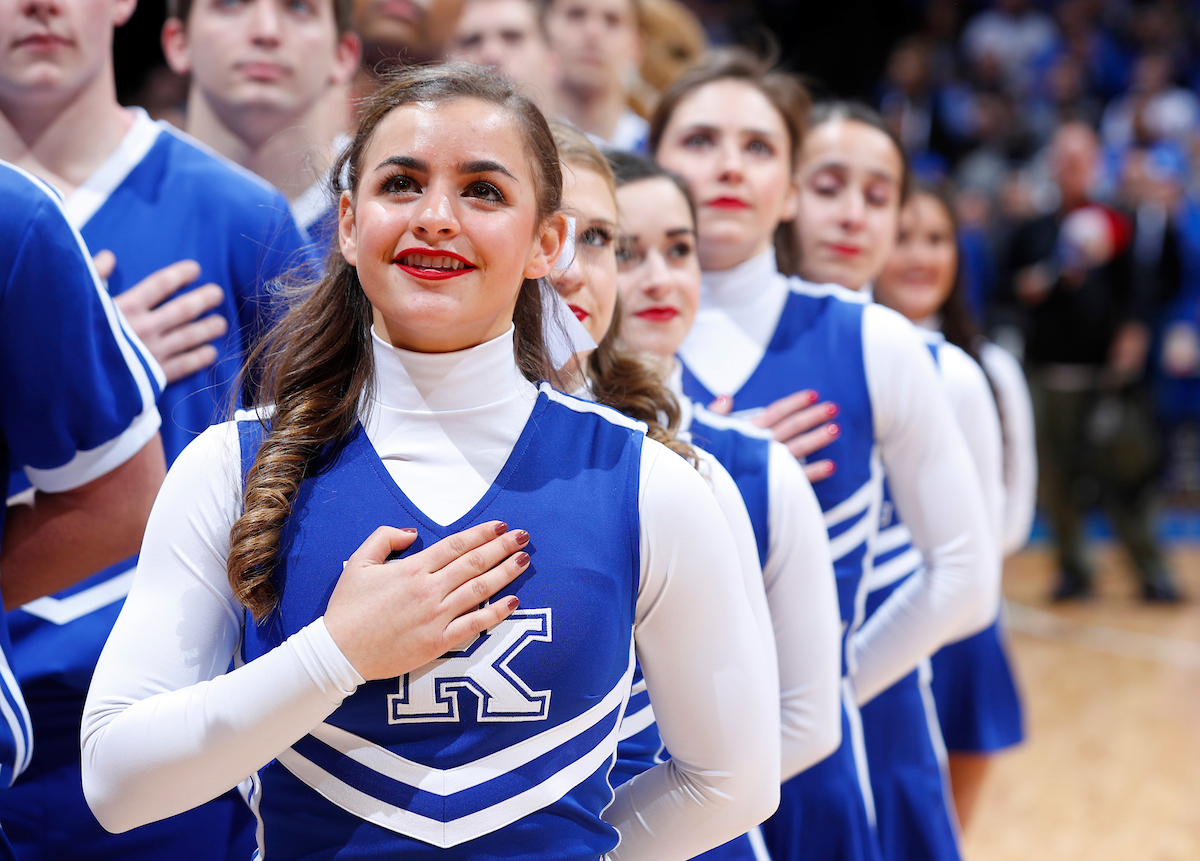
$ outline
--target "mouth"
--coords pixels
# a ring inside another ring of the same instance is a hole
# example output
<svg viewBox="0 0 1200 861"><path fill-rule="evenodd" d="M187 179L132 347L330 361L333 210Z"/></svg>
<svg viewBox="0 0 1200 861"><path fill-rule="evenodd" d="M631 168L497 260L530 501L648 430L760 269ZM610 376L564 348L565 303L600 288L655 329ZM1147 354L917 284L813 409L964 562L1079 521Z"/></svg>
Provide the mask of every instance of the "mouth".
<svg viewBox="0 0 1200 861"><path fill-rule="evenodd" d="M862 254L863 249L858 246L842 243L826 243L826 247L836 255L840 256L851 257Z"/></svg>
<svg viewBox="0 0 1200 861"><path fill-rule="evenodd" d="M252 80L263 82L273 82L283 79L288 73L287 69L276 63L260 61L253 61L239 64L238 69Z"/></svg>
<svg viewBox="0 0 1200 861"><path fill-rule="evenodd" d="M726 196L722 196L709 201L705 205L712 208L730 210L744 210L750 208L748 203L738 198Z"/></svg>
<svg viewBox="0 0 1200 861"><path fill-rule="evenodd" d="M679 313L677 309L667 306L656 306L640 310L634 314L635 316L646 321L656 323L665 323L670 322L676 318Z"/></svg>
<svg viewBox="0 0 1200 861"><path fill-rule="evenodd" d="M438 252L431 249L406 249L392 261L406 272L414 277L426 280L444 280L466 274L477 268L460 256L449 252Z"/></svg>
<svg viewBox="0 0 1200 861"><path fill-rule="evenodd" d="M590 316L588 312L579 306L573 304L569 304L568 307L580 322L582 322L589 316Z"/></svg>
<svg viewBox="0 0 1200 861"><path fill-rule="evenodd" d="M35 33L19 39L14 43L16 48L31 48L35 50L51 50L71 45L70 40L52 33Z"/></svg>

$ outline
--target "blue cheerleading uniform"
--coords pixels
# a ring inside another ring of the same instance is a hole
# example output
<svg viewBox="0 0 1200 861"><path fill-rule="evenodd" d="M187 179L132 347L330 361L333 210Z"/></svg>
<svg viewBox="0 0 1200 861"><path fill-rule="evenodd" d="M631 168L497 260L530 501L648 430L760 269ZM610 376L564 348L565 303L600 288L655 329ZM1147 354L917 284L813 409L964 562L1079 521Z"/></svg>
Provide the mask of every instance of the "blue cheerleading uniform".
<svg viewBox="0 0 1200 861"><path fill-rule="evenodd" d="M876 812L858 705L909 672L938 642L937 638L979 602L980 580L990 583L997 573L978 553L963 565L942 557L935 575L957 582L955 598L938 609L926 583L913 583L892 603L897 609L865 629L867 582L872 570L884 496L884 472L896 469L914 488L926 480L946 487L956 503L924 517L926 541L939 547L960 541L971 547L975 521L983 519L982 503L973 497L961 498L953 474L969 458L960 439L935 428L924 431L932 415L953 423L928 353L906 320L841 287L812 285L778 274L771 251L726 272L705 273L701 312L680 353L685 364L684 391L694 400L707 403L719 394L731 395L736 414L750 414L800 389L809 388L839 405L841 433L820 455L836 462L836 472L813 486L825 515L836 578L843 631L843 744L833 755L783 785L780 810L762 828L774 859L873 859L882 857L875 828ZM933 494L907 494L907 504L933 506Z"/></svg>
<svg viewBox="0 0 1200 861"><path fill-rule="evenodd" d="M272 859L314 858L335 852L401 854L407 858L526 857L595 860L616 846L618 834L598 817L612 797L607 777L632 675L632 630L639 569L637 506L642 432L593 413L578 412L542 395L513 457L484 498L456 523L442 527L425 516L394 483L361 428L329 459L330 466L302 485L281 541L284 551L273 576L282 597L278 608L261 626L247 620L243 659L253 661L320 616L345 561L380 522L416 523L420 536L405 556L472 525L492 520L556 525L538 531L534 562L503 594L518 595L522 606L505 622L414 674L362 685L328 720L257 774L251 800L263 824L265 854ZM244 465L251 464L263 429L256 421L242 423ZM613 503L598 510L579 501L600 498Z"/></svg>
<svg viewBox="0 0 1200 861"><path fill-rule="evenodd" d="M0 362L5 382L0 388L0 475L8 497L13 475L49 494L78 488L126 462L151 440L161 424L155 401L163 384L161 372L139 341L128 333L96 274L87 248L67 220L59 197L44 183L6 162L0 162ZM29 766L34 754L35 728L10 663L12 652L7 624L0 622L0 785L7 790ZM13 857L6 838L0 831L0 856ZM0 510L1 529L6 511Z"/></svg>
<svg viewBox="0 0 1200 861"><path fill-rule="evenodd" d="M457 354L408 353L374 339L376 382L353 438L328 451L301 485L274 573L282 601L261 626L248 621L227 576L228 535L241 510L241 465L257 447L258 424L226 424L208 429L173 465L150 520L133 588L96 669L82 731L87 795L102 822L114 828L132 827L193 807L247 776L264 858L527 857L598 859L618 843L634 857L661 857L661 849L697 854L761 822L778 801L779 725L767 656L742 584L728 575L742 564L729 529L700 475L679 457L644 437L644 427L612 411L526 382L514 364L512 331ZM350 555L383 523L417 527L415 552L465 527L497 518L530 531L530 568L499 594L518 594L522 604L508 620L419 669L386 681L363 681L325 626L325 604ZM675 760L612 790L608 777L632 680L634 643Z"/></svg>
<svg viewBox="0 0 1200 861"><path fill-rule="evenodd" d="M154 122L137 110L133 125L109 159L62 206L93 252L112 250L117 264L108 281L109 294L118 295L161 268L186 258L198 261L202 270L195 286L214 281L225 293L217 310L229 323L227 332L213 342L219 355L213 366L167 385L158 400L164 449L169 465L195 436L228 412L233 400L244 354L275 318L270 286L280 277L312 271L306 237L297 228L283 196L256 177L209 152L167 124ZM69 589L35 601L7 615L14 645L14 667L29 702L38 751L22 780L0 800L0 814L22 856L33 861L80 853L96 859L174 858L187 861L244 857L252 848L252 820L236 793L175 823L158 823L143 831L110 836L88 811L80 786L79 723L93 668L127 594L137 557L98 572ZM234 831L233 849L226 848Z"/></svg>

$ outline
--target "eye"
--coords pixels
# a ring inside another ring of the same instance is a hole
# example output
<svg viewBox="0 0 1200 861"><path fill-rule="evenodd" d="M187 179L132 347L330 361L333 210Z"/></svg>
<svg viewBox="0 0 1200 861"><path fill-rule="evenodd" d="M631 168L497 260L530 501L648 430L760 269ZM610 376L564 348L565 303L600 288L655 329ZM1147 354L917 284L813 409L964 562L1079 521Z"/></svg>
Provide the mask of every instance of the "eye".
<svg viewBox="0 0 1200 861"><path fill-rule="evenodd" d="M865 196L867 203L872 206L879 207L886 207L892 204L893 197L892 188L891 183L879 182L870 184L866 189Z"/></svg>
<svg viewBox="0 0 1200 861"><path fill-rule="evenodd" d="M833 173L828 171L821 171L811 178L810 184L815 193L824 197L832 197L837 195L844 187L844 183L840 177Z"/></svg>
<svg viewBox="0 0 1200 861"><path fill-rule="evenodd" d="M769 156L774 155L774 147L766 141L761 139L754 139L749 142L746 147L747 151L757 155L762 155Z"/></svg>
<svg viewBox="0 0 1200 861"><path fill-rule="evenodd" d="M593 247L606 247L612 244L613 238L613 234L609 229L599 226L591 226L582 232L578 240L580 244Z"/></svg>
<svg viewBox="0 0 1200 861"><path fill-rule="evenodd" d="M692 244L686 241L679 241L672 244L668 250L668 256L675 260L685 259L691 256L694 250Z"/></svg>
<svg viewBox="0 0 1200 861"><path fill-rule="evenodd" d="M306 15L311 14L313 10L306 0L289 0L286 7L289 12L300 15Z"/></svg>
<svg viewBox="0 0 1200 861"><path fill-rule="evenodd" d="M482 180L470 183L464 190L464 196L479 200L491 202L503 202L504 198L502 194L496 186L491 183Z"/></svg>
<svg viewBox="0 0 1200 861"><path fill-rule="evenodd" d="M382 183L380 189L383 194L402 194L415 193L420 191L420 187L412 177L403 173L398 173L385 178Z"/></svg>
<svg viewBox="0 0 1200 861"><path fill-rule="evenodd" d="M699 149L713 144L712 136L705 132L694 132L685 136L683 140L683 145L688 148Z"/></svg>

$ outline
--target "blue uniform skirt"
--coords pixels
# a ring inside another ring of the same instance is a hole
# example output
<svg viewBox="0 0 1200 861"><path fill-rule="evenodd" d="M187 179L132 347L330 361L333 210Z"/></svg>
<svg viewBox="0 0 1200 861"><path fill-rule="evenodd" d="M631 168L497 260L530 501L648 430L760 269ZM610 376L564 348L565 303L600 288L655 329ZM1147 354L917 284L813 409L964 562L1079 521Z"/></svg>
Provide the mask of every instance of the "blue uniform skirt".
<svg viewBox="0 0 1200 861"><path fill-rule="evenodd" d="M988 753L1018 744L1024 739L1023 712L999 618L990 627L973 636L942 648L932 658L933 674L932 689L947 749L952 752L973 753Z"/></svg>
<svg viewBox="0 0 1200 861"><path fill-rule="evenodd" d="M938 727L936 709L928 686L929 662L925 663L862 707L863 730L870 765L870 777L876 808L879 841L884 861L960 861L956 816L952 811L944 769L945 750Z"/></svg>
<svg viewBox="0 0 1200 861"><path fill-rule="evenodd" d="M842 743L830 756L782 784L779 809L760 828L772 861L882 861L874 826L874 810L861 725L857 707L843 688Z"/></svg>

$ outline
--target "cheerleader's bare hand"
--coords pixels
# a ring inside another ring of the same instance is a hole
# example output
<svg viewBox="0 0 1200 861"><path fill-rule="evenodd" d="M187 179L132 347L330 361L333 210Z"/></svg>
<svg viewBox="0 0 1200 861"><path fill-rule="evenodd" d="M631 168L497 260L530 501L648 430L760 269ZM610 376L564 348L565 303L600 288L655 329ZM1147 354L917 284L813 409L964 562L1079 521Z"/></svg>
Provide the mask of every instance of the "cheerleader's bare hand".
<svg viewBox="0 0 1200 861"><path fill-rule="evenodd" d="M519 576L529 565L529 555L523 551L530 538L524 530L507 531L507 525L493 520L460 532L408 557L386 562L389 554L407 549L416 539L416 531L380 526L351 556L331 596L324 618L329 635L365 680L395 678L420 667L508 617L519 606L515 595L493 603L484 603Z"/></svg>
<svg viewBox="0 0 1200 861"><path fill-rule="evenodd" d="M786 445L791 453L803 463L805 472L812 483L829 477L835 471L834 461L826 459L806 463L809 456L827 446L840 436L840 426L832 421L840 410L834 402L817 402L818 394L811 390L802 390L775 401L749 422L754 425L771 431L774 439ZM727 396L721 396L708 406L709 410L726 416L732 411L733 401Z"/></svg>

